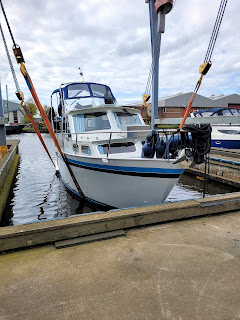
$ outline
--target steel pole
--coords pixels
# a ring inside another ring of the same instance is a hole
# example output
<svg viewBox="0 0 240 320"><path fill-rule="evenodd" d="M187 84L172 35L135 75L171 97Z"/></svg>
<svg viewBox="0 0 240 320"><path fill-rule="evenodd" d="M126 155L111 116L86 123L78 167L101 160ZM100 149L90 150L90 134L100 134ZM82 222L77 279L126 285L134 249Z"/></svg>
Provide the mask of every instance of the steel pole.
<svg viewBox="0 0 240 320"><path fill-rule="evenodd" d="M158 15L155 8L154 3L155 5L155 0L149 0L149 7L150 25L151 37L151 41L152 59L156 59L155 61L155 65L153 74L152 91L152 107L151 122L151 126L153 130L157 125L156 124L156 119L158 119L158 98L159 76L159 62L160 52L161 40L161 34L158 35L158 34L157 30L158 26ZM156 39L157 41L157 36L159 36L160 37L160 41L158 46L155 51ZM153 56L155 52L156 56Z"/></svg>
<svg viewBox="0 0 240 320"><path fill-rule="evenodd" d="M6 131L4 121L4 117L3 104L1 88L1 81L0 83L0 156L4 156L6 152Z"/></svg>

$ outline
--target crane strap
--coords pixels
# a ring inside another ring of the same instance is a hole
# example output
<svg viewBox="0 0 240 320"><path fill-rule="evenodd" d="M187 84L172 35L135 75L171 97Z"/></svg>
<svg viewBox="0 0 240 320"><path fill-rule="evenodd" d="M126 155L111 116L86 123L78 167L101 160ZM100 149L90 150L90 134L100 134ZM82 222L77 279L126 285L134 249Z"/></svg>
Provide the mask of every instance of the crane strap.
<svg viewBox="0 0 240 320"><path fill-rule="evenodd" d="M179 128L182 129L187 118L191 110L192 105L196 95L200 87L202 81L203 75L201 75L197 83L194 91L191 97L186 110L183 118Z"/></svg>
<svg viewBox="0 0 240 320"><path fill-rule="evenodd" d="M29 75L23 62L21 62L20 65L20 69L22 73L30 91L35 102L46 126L58 150L62 158L65 163L74 183L79 193L84 200L86 198L77 181L67 160L61 149L55 134L48 118L43 107L42 106L36 92L31 79Z"/></svg>
<svg viewBox="0 0 240 320"><path fill-rule="evenodd" d="M10 67L12 73L16 88L16 95L21 102L20 105L25 111L39 138L42 144L50 159L54 166L55 166L53 161L48 150L46 146L39 130L31 114L28 109L26 104L24 101L24 95L19 86L15 72L11 59L7 45L3 31L1 24L0 22L0 30L3 40L5 48L9 63Z"/></svg>
<svg viewBox="0 0 240 320"><path fill-rule="evenodd" d="M45 150L54 166L55 166L55 165L47 148L45 143L37 126L36 123L35 123L33 118L27 107L27 106L24 101L21 101L20 105L24 110L28 117L36 132Z"/></svg>
<svg viewBox="0 0 240 320"><path fill-rule="evenodd" d="M22 53L21 49L16 43L11 30L5 11L2 2L2 0L0 0L0 4L6 21L7 26L13 42L13 52L17 61L18 64L20 64L20 69L34 100L46 126L59 152L62 158L65 163L68 170L76 187L78 191L78 192L83 199L87 199L86 198L77 181L67 160L61 149L54 132L52 127L43 107L42 106L40 102L34 87L30 77L25 66L24 61L25 63Z"/></svg>

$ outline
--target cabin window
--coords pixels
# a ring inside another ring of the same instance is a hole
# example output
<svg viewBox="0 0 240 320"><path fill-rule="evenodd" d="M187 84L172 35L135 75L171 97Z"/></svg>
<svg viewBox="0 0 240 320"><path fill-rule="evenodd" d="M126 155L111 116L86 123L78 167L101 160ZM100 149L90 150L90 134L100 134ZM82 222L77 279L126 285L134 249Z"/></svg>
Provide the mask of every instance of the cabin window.
<svg viewBox="0 0 240 320"><path fill-rule="evenodd" d="M218 129L219 132L225 134L240 134L240 131L234 130L222 130Z"/></svg>
<svg viewBox="0 0 240 320"><path fill-rule="evenodd" d="M73 119L75 131L76 133L92 131L99 130L103 130L110 129L111 127L107 114L103 112L96 112L94 113L89 113L73 115Z"/></svg>
<svg viewBox="0 0 240 320"><path fill-rule="evenodd" d="M85 145L81 145L81 150L82 154L91 155L91 150L89 146Z"/></svg>
<svg viewBox="0 0 240 320"><path fill-rule="evenodd" d="M109 149L108 146L109 146L108 144L98 145L98 150L100 154L107 154L122 153L135 152L136 150L135 144L132 142L123 142L121 143L111 143Z"/></svg>
<svg viewBox="0 0 240 320"><path fill-rule="evenodd" d="M123 112L114 112L115 119L117 123L117 125L120 129L121 126L136 125L142 124L138 114L134 114L127 111Z"/></svg>

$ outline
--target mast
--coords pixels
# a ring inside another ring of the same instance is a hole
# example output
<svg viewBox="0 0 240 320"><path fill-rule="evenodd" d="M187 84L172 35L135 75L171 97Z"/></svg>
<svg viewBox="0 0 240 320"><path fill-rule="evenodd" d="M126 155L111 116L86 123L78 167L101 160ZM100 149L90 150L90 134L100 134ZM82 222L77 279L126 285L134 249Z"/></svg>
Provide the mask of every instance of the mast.
<svg viewBox="0 0 240 320"><path fill-rule="evenodd" d="M8 121L9 124L9 110L8 106L9 108L8 95L8 87L6 83L6 103L7 115L8 119L7 117Z"/></svg>

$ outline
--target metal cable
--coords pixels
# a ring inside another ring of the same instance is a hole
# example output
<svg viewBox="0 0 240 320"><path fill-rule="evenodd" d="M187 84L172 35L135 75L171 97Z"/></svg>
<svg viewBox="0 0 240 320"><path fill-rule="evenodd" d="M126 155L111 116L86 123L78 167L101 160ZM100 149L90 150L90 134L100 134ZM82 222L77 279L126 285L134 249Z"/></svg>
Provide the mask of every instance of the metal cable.
<svg viewBox="0 0 240 320"><path fill-rule="evenodd" d="M210 40L206 55L204 61L204 63L211 60L211 58L216 41L219 31L220 27L223 17L227 3L228 0L221 0L221 1L217 17L215 21L215 22L212 34Z"/></svg>
<svg viewBox="0 0 240 320"><path fill-rule="evenodd" d="M10 67L12 73L16 88L16 91L19 92L20 90L20 89L17 79L14 68L12 62L9 52L6 41L2 28L1 23L0 24L0 29L3 41L5 48L9 63Z"/></svg>
<svg viewBox="0 0 240 320"><path fill-rule="evenodd" d="M3 0L0 0L0 3L2 10L3 13L8 27L10 35L12 39L14 46L16 45L15 40L12 33L8 20L3 6L2 1Z"/></svg>
<svg viewBox="0 0 240 320"><path fill-rule="evenodd" d="M153 76L155 70L156 62L158 55L160 42L161 38L161 34L159 33L156 39L154 49L153 55L152 62L150 69L147 83L146 87L145 94L150 94L152 84Z"/></svg>

